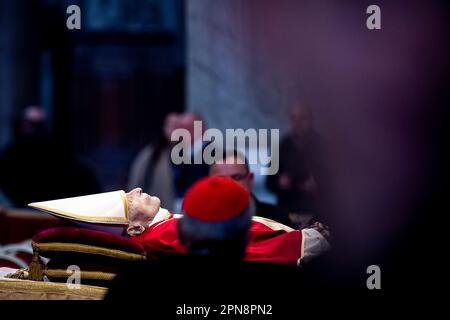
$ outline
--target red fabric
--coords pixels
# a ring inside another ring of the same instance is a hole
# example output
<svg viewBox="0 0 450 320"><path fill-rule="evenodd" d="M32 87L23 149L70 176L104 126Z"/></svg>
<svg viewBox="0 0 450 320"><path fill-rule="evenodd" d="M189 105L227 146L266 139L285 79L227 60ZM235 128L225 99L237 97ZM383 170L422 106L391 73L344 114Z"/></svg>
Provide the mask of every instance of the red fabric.
<svg viewBox="0 0 450 320"><path fill-rule="evenodd" d="M17 243L30 239L37 233L50 228L67 226L65 221L49 216L48 219L44 213L44 218L40 213L36 213L36 218L29 214L9 214L10 212L13 213L17 210L20 213L20 209L5 209L4 214L0 211L0 245L3 245Z"/></svg>
<svg viewBox="0 0 450 320"><path fill-rule="evenodd" d="M38 243L60 242L67 243L73 243L104 247L107 248L120 250L132 253L145 254L144 248L137 242L124 237L100 231L71 227L63 227L61 228L54 228L43 231L34 236L32 240Z"/></svg>
<svg viewBox="0 0 450 320"><path fill-rule="evenodd" d="M247 246L244 260L249 261L269 262L287 264L296 264L301 254L302 233L298 230L288 232L284 230L274 230L260 222L256 221L252 221L252 225L250 231L250 240ZM155 224L145 231L142 235L131 238L133 240L141 244L145 249L148 256L154 252L163 252L169 254L182 254L186 253L186 248L180 243L178 235L177 226L179 219L171 218Z"/></svg>
<svg viewBox="0 0 450 320"><path fill-rule="evenodd" d="M0 268L6 267L7 268L19 269L22 267L18 265L17 264L12 262L12 261L1 259L0 260Z"/></svg>
<svg viewBox="0 0 450 320"><path fill-rule="evenodd" d="M183 209L188 215L201 220L208 221L223 221L237 216L243 212L249 205L249 194L246 189L229 177L223 177L217 176L215 177L207 177L200 180L193 185L187 192L184 198L183 205Z"/></svg>
<svg viewBox="0 0 450 320"><path fill-rule="evenodd" d="M288 264L296 264L301 255L302 232L298 230L288 232L284 230L274 230L260 222L252 221L252 225L250 231L250 240L246 252L245 260L249 261L270 262Z"/></svg>
<svg viewBox="0 0 450 320"><path fill-rule="evenodd" d="M13 255L15 257L22 261L27 265L31 262L33 255L29 253L20 251L17 252L17 253ZM0 267L6 267L18 269L23 267L9 260L4 259L0 259Z"/></svg>

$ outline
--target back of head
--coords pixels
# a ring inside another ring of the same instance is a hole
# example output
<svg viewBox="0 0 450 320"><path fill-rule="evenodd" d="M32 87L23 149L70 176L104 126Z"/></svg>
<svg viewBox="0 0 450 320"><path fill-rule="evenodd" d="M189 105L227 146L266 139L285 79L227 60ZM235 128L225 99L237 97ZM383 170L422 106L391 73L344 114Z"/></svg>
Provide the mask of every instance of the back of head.
<svg viewBox="0 0 450 320"><path fill-rule="evenodd" d="M178 228L180 240L187 248L190 255L197 255L239 260L243 258L248 240L248 235L251 222L251 214L249 209L250 199L248 191L229 177L208 177L200 180L191 187L186 194L183 203L184 216L179 221Z"/></svg>

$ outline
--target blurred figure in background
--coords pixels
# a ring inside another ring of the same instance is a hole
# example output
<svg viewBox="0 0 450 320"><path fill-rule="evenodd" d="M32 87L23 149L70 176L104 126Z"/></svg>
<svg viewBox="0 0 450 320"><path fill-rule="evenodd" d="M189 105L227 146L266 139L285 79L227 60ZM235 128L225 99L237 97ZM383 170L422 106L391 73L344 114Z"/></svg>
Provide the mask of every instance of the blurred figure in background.
<svg viewBox="0 0 450 320"><path fill-rule="evenodd" d="M208 176L209 172L209 165L208 165L202 161L200 164L195 164L194 161L195 156L203 152L206 145L202 138L206 128L206 124L202 115L194 112L188 112L181 115L181 127L189 132L191 140L187 142L190 144L186 150L190 150L189 159L190 157L190 164L183 163L178 165L172 163L175 181L177 196L176 209L177 213L181 210L181 206L184 195L191 186L201 178ZM195 131L195 123L202 125Z"/></svg>
<svg viewBox="0 0 450 320"><path fill-rule="evenodd" d="M187 189L199 179L208 175L208 166L205 164L194 164L192 159L191 164L181 164L177 165L172 162L171 157L172 147L180 141L171 141L171 136L175 129L185 129L190 133L191 141L182 141L189 144L188 149L191 150L190 158L193 159L195 154L203 151L204 146L202 140L204 129L199 133L194 130L194 121L202 121L204 127L204 122L202 117L195 113L189 112L184 114L173 113L169 113L164 120L162 138L155 146L151 145L146 146L136 157L131 167L128 185L128 189L140 187L147 193L157 195L166 208L172 212L180 212L182 199Z"/></svg>
<svg viewBox="0 0 450 320"><path fill-rule="evenodd" d="M318 188L317 178L320 170L321 157L319 154L320 150L321 138L314 129L312 125L312 115L311 110L300 104L296 103L290 108L291 132L282 139L280 149L280 164L278 173L275 175L268 176L267 183L268 188L276 194L278 198L278 205L283 208L287 209L290 213L290 218L300 226L310 223L315 218L316 212L316 206L315 199Z"/></svg>
<svg viewBox="0 0 450 320"><path fill-rule="evenodd" d="M14 136L16 140L20 140L29 137L43 135L46 133L46 113L41 107L37 106L29 106L23 111L22 115L17 118L14 124Z"/></svg>
<svg viewBox="0 0 450 320"><path fill-rule="evenodd" d="M245 156L235 149L229 153L228 157L226 150L222 156L222 163L214 163L211 165L209 175L212 176L226 176L231 178L245 188L251 196L250 200L251 204L251 214L254 215L271 219L291 227L291 222L289 219L287 211L280 208L280 207L259 201L253 193L254 173L250 170L248 162Z"/></svg>
<svg viewBox="0 0 450 320"><path fill-rule="evenodd" d="M142 149L136 157L132 164L129 177L128 186L129 190L140 187L147 193L157 195L168 210L173 210L175 205L176 193L175 182L173 176L173 172L170 157L172 143L170 139L172 132L180 126L181 115L177 113L169 113L164 120L161 137L159 141L156 145L148 145Z"/></svg>
<svg viewBox="0 0 450 320"><path fill-rule="evenodd" d="M65 143L59 140L47 130L46 124L47 118L44 110L38 106L29 106L17 117L14 127L14 137L12 143L3 150L0 155L0 189L14 207L26 207L28 203L44 199L53 199L101 192L100 188L96 178L90 169L73 155Z"/></svg>

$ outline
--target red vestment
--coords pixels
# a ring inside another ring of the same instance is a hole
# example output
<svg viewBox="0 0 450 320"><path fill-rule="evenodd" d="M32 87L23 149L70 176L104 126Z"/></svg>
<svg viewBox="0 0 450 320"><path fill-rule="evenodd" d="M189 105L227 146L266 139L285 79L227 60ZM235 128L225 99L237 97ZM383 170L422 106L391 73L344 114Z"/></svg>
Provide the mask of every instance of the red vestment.
<svg viewBox="0 0 450 320"><path fill-rule="evenodd" d="M246 250L246 254L243 260L250 261L295 264L303 257L304 250L303 245L303 235L301 230L294 230L272 220L259 217L253 217L250 232L250 238ZM179 241L177 225L179 219L172 215L167 219L165 219L152 225L142 234L131 238L144 246L145 250L148 255L156 252L160 252L172 254L182 254L187 252L186 248Z"/></svg>

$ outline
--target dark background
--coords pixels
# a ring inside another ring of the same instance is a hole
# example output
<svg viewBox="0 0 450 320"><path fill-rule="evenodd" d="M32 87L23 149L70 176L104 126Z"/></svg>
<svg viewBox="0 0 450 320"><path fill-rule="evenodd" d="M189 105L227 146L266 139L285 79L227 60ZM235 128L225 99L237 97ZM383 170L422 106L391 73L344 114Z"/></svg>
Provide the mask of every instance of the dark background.
<svg viewBox="0 0 450 320"><path fill-rule="evenodd" d="M442 284L446 278L446 220L448 213L448 166L449 76L448 41L449 5L447 1L376 1L382 8L383 30L377 34L367 34L364 9L373 2L363 1L324 2L308 1L246 1L241 12L250 26L243 29L251 45L248 56L254 71L248 81L255 95L247 99L252 101L267 100L267 105L256 111L261 119L277 119L289 106L273 104L264 94L284 81L303 84L300 88L294 86L317 111L316 118L332 143L332 178L330 182L328 211L335 221L335 248L331 256L317 262L318 267L314 270L325 285L365 288L366 267L371 264L380 265L383 273L382 287L402 289ZM186 88L187 70L186 2L181 0L103 1L0 0L0 146L11 142L14 116L29 104L41 104L50 116L49 128L77 155L93 169L104 191L124 188L131 160L146 143L157 138L163 116L169 112L188 109ZM199 107L214 124L214 118L246 119L250 109L230 101L235 113L228 113L218 98L213 104ZM82 6L83 28L81 32L67 30L65 10L70 3ZM256 83L270 66L281 66L266 77L274 80L267 88ZM206 43L221 47L210 37ZM222 81L213 93L219 95ZM278 123L279 128L285 128L287 123ZM214 111L217 102L221 112Z"/></svg>
<svg viewBox="0 0 450 320"><path fill-rule="evenodd" d="M12 136L12 118L28 105L41 105L48 111L50 129L74 152L88 162L97 175L103 190L119 189L125 186L130 163L135 154L146 144L158 138L162 121L167 112L184 110L185 43L184 22L184 2L180 0L150 1L49 1L45 0L27 1L13 1L1 0L0 5L1 34L5 44L2 48L2 74L12 80L2 84L2 102L0 106L2 117L0 144L5 145ZM66 28L66 9L71 3L81 6L82 31L71 31Z"/></svg>

